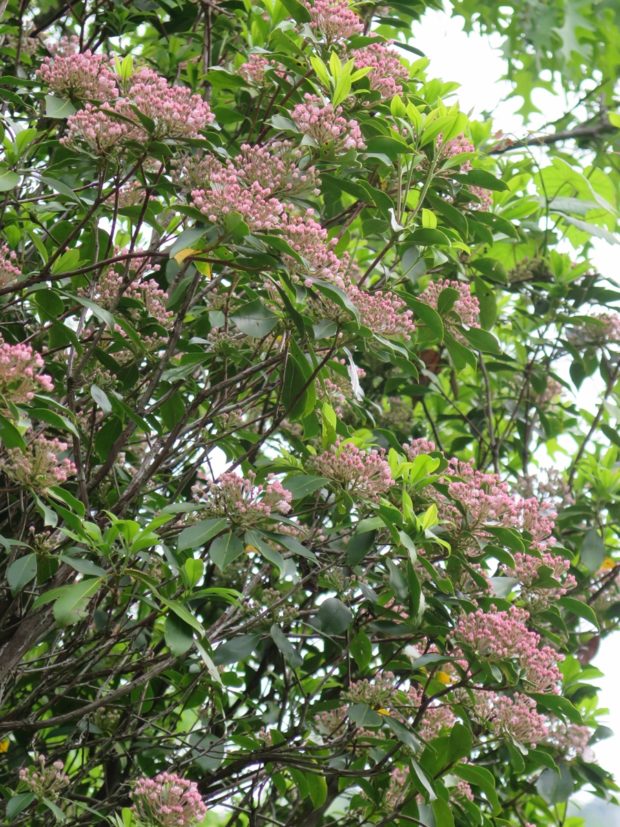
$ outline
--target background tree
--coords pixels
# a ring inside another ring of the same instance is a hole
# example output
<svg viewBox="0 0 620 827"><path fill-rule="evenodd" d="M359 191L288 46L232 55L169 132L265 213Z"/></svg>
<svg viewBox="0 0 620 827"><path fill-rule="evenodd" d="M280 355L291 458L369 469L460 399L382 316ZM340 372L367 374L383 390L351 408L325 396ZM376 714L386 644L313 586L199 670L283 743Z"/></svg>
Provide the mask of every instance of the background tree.
<svg viewBox="0 0 620 827"><path fill-rule="evenodd" d="M0 268L0 412L3 572L0 632L0 768L5 824L226 825L561 825L571 791L587 787L604 798L617 789L589 747L608 733L598 724L593 654L618 617L618 459L619 291L587 260L593 236L612 240L617 223L617 3L454 4L472 26L504 32L515 90L527 104L534 84L562 82L584 100L545 136L510 142L451 102L456 85L439 81L406 34L430 3L327 0L158 0L56 4L10 0L1 5L3 137ZM586 380L601 396L595 415L583 414L574 398ZM530 143L549 147L542 164Z"/></svg>

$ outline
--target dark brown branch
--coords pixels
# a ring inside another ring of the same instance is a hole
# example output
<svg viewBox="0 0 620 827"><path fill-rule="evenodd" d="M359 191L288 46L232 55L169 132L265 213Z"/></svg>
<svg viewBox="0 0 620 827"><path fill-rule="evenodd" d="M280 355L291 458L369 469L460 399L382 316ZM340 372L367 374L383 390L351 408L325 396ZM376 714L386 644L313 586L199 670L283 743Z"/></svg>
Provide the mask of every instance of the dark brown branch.
<svg viewBox="0 0 620 827"><path fill-rule="evenodd" d="M616 131L616 128L607 121L603 121L596 124L578 126L573 129L560 131L547 135L531 136L527 138L516 140L505 138L498 142L487 152L491 155L497 155L520 148L531 146L546 146L570 140L593 140Z"/></svg>

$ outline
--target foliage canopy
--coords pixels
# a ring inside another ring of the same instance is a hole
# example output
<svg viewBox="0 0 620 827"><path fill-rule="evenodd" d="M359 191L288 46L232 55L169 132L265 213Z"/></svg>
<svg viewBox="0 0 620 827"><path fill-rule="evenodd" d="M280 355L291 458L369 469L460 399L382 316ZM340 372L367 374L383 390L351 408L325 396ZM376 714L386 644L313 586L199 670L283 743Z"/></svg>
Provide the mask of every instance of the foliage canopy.
<svg viewBox="0 0 620 827"><path fill-rule="evenodd" d="M602 737L591 658L618 618L619 461L620 290L588 261L593 239L615 241L618 201L616 83L620 10L615 2L453 3L468 25L504 34L514 86L527 114L534 85L561 83L584 99L546 137L514 142L461 112L453 97L458 84L435 79L421 44L407 42L411 23L436 3L327 0L159 0L59 3L9 0L1 4L0 46L3 155L0 164L0 455L2 568L0 639L0 782L5 824L222 825L427 825L431 827L566 824L566 800L579 788L609 797L616 785L593 761L591 745Z"/></svg>

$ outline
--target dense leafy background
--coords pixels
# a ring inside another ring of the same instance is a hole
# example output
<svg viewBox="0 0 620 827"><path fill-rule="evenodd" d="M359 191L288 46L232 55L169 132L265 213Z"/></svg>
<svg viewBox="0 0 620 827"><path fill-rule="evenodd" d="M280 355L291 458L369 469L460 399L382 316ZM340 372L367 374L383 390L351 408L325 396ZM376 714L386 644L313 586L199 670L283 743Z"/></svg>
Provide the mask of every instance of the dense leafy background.
<svg viewBox="0 0 620 827"><path fill-rule="evenodd" d="M454 84L436 80L420 45L406 43L410 26L433 2L358 3L351 37L333 38L299 0L175 0L65 4L8 1L0 25L3 155L0 164L0 334L0 414L3 571L0 637L0 782L7 824L138 824L130 795L137 779L170 770L195 781L209 810L204 825L567 825L566 800L581 787L606 798L617 788L586 746L609 734L597 722L594 657L599 639L617 626L620 325L614 311L620 291L587 261L593 237L614 241L618 204L616 83L620 11L614 2L454 3L469 25L505 35L509 74L528 114L532 87L561 83L584 100L545 137L510 144L487 122L470 121L453 102ZM527 625L559 659L563 687L534 686L518 657L490 658L458 637L458 623L476 610L508 612L511 605L528 611ZM71 35L78 50L105 56L89 89L63 88L40 68ZM320 142L308 135L298 109L308 94L341 108L338 140ZM533 742L497 722L497 708L520 699L547 720L550 734ZM145 68L200 96L186 109L165 109L176 93L139 97L135 80ZM399 40L401 64L381 87L361 56L370 44ZM59 788L36 789L18 774L40 759L63 766ZM100 125L96 141L72 138L84 110ZM111 113L97 93L108 78L126 105ZM32 375L16 369L19 343L41 356ZM584 386L601 395L593 416L580 411L575 394ZM214 118L188 128L207 101ZM545 520L557 510L553 543ZM494 699L486 719L479 711L485 697ZM544 162L528 145L547 146Z"/></svg>

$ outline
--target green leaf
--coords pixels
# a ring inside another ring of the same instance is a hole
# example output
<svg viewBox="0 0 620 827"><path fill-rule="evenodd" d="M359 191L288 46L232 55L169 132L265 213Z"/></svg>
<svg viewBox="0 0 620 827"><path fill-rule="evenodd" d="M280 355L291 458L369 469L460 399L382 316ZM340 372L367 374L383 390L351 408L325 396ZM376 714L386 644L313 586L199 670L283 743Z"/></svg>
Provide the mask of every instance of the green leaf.
<svg viewBox="0 0 620 827"><path fill-rule="evenodd" d="M68 118L76 112L75 108L69 100L61 98L51 94L48 94L45 98L45 113L48 118L57 119L64 119Z"/></svg>
<svg viewBox="0 0 620 827"><path fill-rule="evenodd" d="M501 349L497 340L492 334L487 331L480 328L472 328L465 330L465 335L470 344L475 348L480 351L497 355L501 354Z"/></svg>
<svg viewBox="0 0 620 827"><path fill-rule="evenodd" d="M366 555L375 544L376 531L367 531L353 534L347 546L345 562L350 566L355 566L362 562Z"/></svg>
<svg viewBox="0 0 620 827"><path fill-rule="evenodd" d="M310 380L311 372L308 364L303 354L296 355L291 349L287 356L282 385L282 400L287 412L288 417L292 420L298 419L310 413L314 408L316 400L313 384Z"/></svg>
<svg viewBox="0 0 620 827"><path fill-rule="evenodd" d="M582 542L580 554L581 563L591 572L596 572L600 567L606 555L606 551L604 543L597 531L591 528L585 535Z"/></svg>
<svg viewBox="0 0 620 827"><path fill-rule="evenodd" d="M280 627L275 623L270 630L270 634L272 639L283 656L286 662L293 668L297 668L303 664L303 659L299 653L289 641Z"/></svg>
<svg viewBox="0 0 620 827"><path fill-rule="evenodd" d="M266 537L259 532L254 530L248 530L245 534L245 541L247 545L255 548L264 558L277 567L281 574L285 569L285 563L284 559L280 553L271 547Z"/></svg>
<svg viewBox="0 0 620 827"><path fill-rule="evenodd" d="M90 560L83 558L79 558L73 557L67 554L63 554L59 556L63 562L72 567L76 571L82 574L94 577L102 577L106 576L106 571L102 568Z"/></svg>
<svg viewBox="0 0 620 827"><path fill-rule="evenodd" d="M315 623L325 634L332 635L340 635L349 628L353 621L353 616L349 608L336 598L327 598L321 605L315 619Z"/></svg>
<svg viewBox="0 0 620 827"><path fill-rule="evenodd" d="M317 476L302 474L291 474L284 479L282 484L292 494L293 500L301 499L315 492L326 485L328 482L327 478Z"/></svg>
<svg viewBox="0 0 620 827"><path fill-rule="evenodd" d="M4 415L0 414L0 442L7 448L18 448L22 450L26 450L26 443L18 429Z"/></svg>
<svg viewBox="0 0 620 827"><path fill-rule="evenodd" d="M177 543L177 547L179 551L190 549L194 550L204 547L205 544L226 527L227 523L226 519L222 518L212 518L197 523L186 528L180 533Z"/></svg>
<svg viewBox="0 0 620 827"><path fill-rule="evenodd" d="M495 778L491 772L485 768L473 765L460 764L452 769L453 773L469 783L479 787L483 791L492 807L495 814L501 812L501 806L495 788Z"/></svg>
<svg viewBox="0 0 620 827"><path fill-rule="evenodd" d="M19 184L20 176L11 170L0 168L0 192L6 192L12 190Z"/></svg>
<svg viewBox="0 0 620 827"><path fill-rule="evenodd" d="M235 637L218 647L214 653L213 660L216 665L226 665L246 660L255 650L260 640L260 635L254 634L247 634Z"/></svg>
<svg viewBox="0 0 620 827"><path fill-rule="evenodd" d="M166 643L172 654L178 657L182 655L191 648L193 641L193 631L190 626L174 614L169 614L166 618L164 628L164 636Z"/></svg>
<svg viewBox="0 0 620 827"><path fill-rule="evenodd" d="M435 823L435 827L454 827L454 819L451 808L447 802L441 799L437 799L431 803Z"/></svg>
<svg viewBox="0 0 620 827"><path fill-rule="evenodd" d="M27 792L23 793L20 793L11 797L8 801L6 807L6 815L9 820L13 819L20 813L28 807L31 803L35 801L35 795L31 792Z"/></svg>
<svg viewBox="0 0 620 827"><path fill-rule="evenodd" d="M317 772L312 772L308 769L305 770L305 779L314 808L321 808L327 799L328 791L327 782L319 767L317 765Z"/></svg>
<svg viewBox="0 0 620 827"><path fill-rule="evenodd" d="M384 722L394 733L400 742L406 746L411 752L416 753L420 750L420 743L417 737L405 726L389 715L384 717ZM431 792L433 798L434 794L431 788L427 788L426 783L422 782L426 790Z"/></svg>
<svg viewBox="0 0 620 827"><path fill-rule="evenodd" d="M560 695L550 694L542 694L532 693L532 696L540 707L546 711L552 712L562 717L565 717L573 723L578 724L584 724L581 715L574 705L566 698Z"/></svg>
<svg viewBox="0 0 620 827"><path fill-rule="evenodd" d="M357 703L349 705L347 712L347 717L355 724L360 727L378 727L382 725L386 718L377 714L366 703Z"/></svg>
<svg viewBox="0 0 620 827"><path fill-rule="evenodd" d="M169 599L160 594L157 590L153 588L153 592L165 606L169 608L176 616L188 626L198 633L201 637L205 637L205 630L203 626L193 615L186 606L175 600Z"/></svg>
<svg viewBox="0 0 620 827"><path fill-rule="evenodd" d="M6 571L6 579L13 594L17 594L21 590L37 576L37 558L35 553L29 553L13 561L8 567Z"/></svg>
<svg viewBox="0 0 620 827"><path fill-rule="evenodd" d="M545 769L536 783L536 788L540 795L550 804L557 804L567 801L573 790L573 782L569 767L565 764L560 764L558 772L551 769Z"/></svg>
<svg viewBox="0 0 620 827"><path fill-rule="evenodd" d="M94 383L90 389L90 393L93 399L101 410L106 414L109 414L112 410L112 405L106 393Z"/></svg>
<svg viewBox="0 0 620 827"><path fill-rule="evenodd" d="M232 319L241 332L250 337L257 338L262 338L267 335L274 329L278 322L278 317L265 307L260 300L255 300L243 306L232 315Z"/></svg>
<svg viewBox="0 0 620 827"><path fill-rule="evenodd" d="M506 191L508 187L506 183L492 174L484 170L474 169L463 175L454 176L468 185L480 186L486 189L497 191Z"/></svg>
<svg viewBox="0 0 620 827"><path fill-rule="evenodd" d="M423 322L432 332L439 341L442 341L444 337L444 326L440 315L432 308L428 305L416 299L410 299L409 302L417 318Z"/></svg>
<svg viewBox="0 0 620 827"><path fill-rule="evenodd" d="M243 554L244 548L242 541L236 534L229 532L218 536L211 544L209 548L209 556L218 568L222 571L233 561Z"/></svg>
<svg viewBox="0 0 620 827"><path fill-rule="evenodd" d="M54 617L60 626L72 625L82 619L89 601L99 589L103 578L98 577L86 579L58 589L59 595L55 601L53 608Z"/></svg>
<svg viewBox="0 0 620 827"><path fill-rule="evenodd" d="M601 628L595 612L588 604L574 598L567 596L563 596L557 602L558 604L572 613L586 620L597 628Z"/></svg>
<svg viewBox="0 0 620 827"><path fill-rule="evenodd" d="M364 672L367 668L370 662L372 655L372 646L369 637L361 630L351 641L349 645L349 650L355 661L360 672Z"/></svg>
<svg viewBox="0 0 620 827"><path fill-rule="evenodd" d="M203 575L204 571L204 564L202 560L196 559L190 557L184 562L182 570L187 587L192 588L199 582Z"/></svg>

